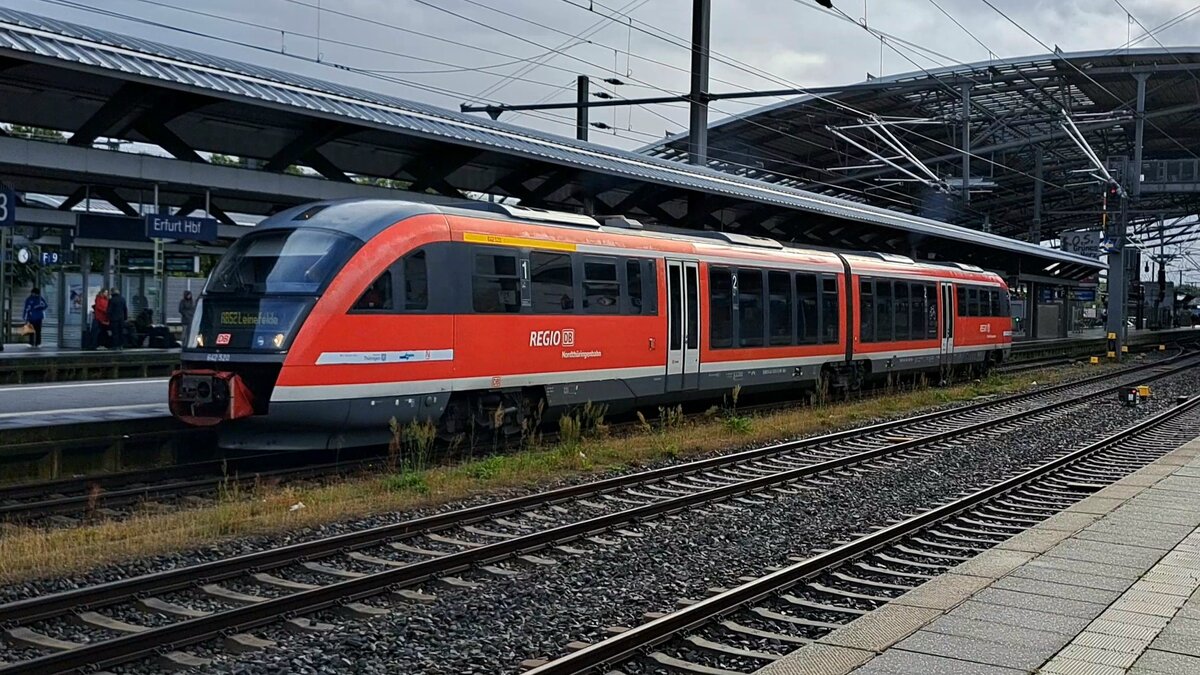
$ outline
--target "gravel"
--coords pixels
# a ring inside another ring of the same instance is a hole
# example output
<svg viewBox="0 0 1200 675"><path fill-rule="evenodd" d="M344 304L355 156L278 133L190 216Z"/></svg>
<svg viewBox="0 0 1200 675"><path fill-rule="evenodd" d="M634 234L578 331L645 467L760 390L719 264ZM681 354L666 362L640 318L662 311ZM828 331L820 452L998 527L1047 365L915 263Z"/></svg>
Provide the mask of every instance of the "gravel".
<svg viewBox="0 0 1200 675"><path fill-rule="evenodd" d="M709 588L736 586L739 575L761 575L769 565L787 564L787 556L804 556L881 523L927 507L951 495L997 481L1066 450L1075 448L1167 408L1175 397L1200 390L1200 373L1189 372L1154 384L1155 399L1133 409L1107 399L1090 404L1081 412L1066 412L1038 425L984 438L888 470L863 473L791 497L777 493L756 508L731 502L726 508L711 507L629 527L642 537L603 534L612 545L600 545L583 540L570 544L586 553L541 552L560 564L546 568L515 562L510 567L524 571L520 577L506 578L475 571L463 575L483 583L478 589L462 589L432 584L425 590L439 595L434 604L393 604L391 614L371 620L350 620L325 612L321 618L337 627L332 633L292 635L276 625L255 633L279 641L279 648L237 656L218 654L211 671L243 673L296 672L517 673L521 659L561 654L568 640L602 640L606 626L637 626L646 611L670 611L680 598L702 599ZM155 671L139 664L121 672L142 673ZM780 599L767 602L783 610Z"/></svg>

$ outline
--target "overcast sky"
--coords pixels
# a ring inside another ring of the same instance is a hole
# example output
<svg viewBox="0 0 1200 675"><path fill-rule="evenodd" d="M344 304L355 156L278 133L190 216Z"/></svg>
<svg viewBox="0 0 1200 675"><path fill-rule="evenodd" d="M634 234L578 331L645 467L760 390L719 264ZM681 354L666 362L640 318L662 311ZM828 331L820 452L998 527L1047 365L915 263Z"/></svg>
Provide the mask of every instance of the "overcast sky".
<svg viewBox="0 0 1200 675"><path fill-rule="evenodd" d="M465 100L516 103L574 100L575 76L618 77L628 84L616 88L621 97L653 96L687 91L691 0L318 0L295 0L0 0L1 5L349 84L455 109ZM712 91L846 84L879 75L891 75L961 63L1046 53L1040 42L1069 51L1125 49L1127 41L1182 15L1185 19L1153 36L1169 47L1195 44L1200 4L1187 0L1120 0L1132 17L1114 0L990 0L1011 22L981 0L834 0L853 19L897 38L884 43L858 25L818 7L813 0L712 0ZM593 111L591 119L617 125L616 134L593 129L592 140L630 149L683 129L688 115L683 104ZM574 135L573 111L565 110L501 118L564 135ZM728 101L715 103L710 120L779 99L761 99L750 104ZM1153 38L1143 38L1139 46L1158 47Z"/></svg>

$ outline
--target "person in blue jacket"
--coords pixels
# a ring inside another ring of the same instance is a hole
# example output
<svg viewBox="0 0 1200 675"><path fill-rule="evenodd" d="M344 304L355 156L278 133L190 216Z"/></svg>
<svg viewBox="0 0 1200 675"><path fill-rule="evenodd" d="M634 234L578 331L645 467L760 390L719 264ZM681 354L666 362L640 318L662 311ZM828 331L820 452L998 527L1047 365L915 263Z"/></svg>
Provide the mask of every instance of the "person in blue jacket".
<svg viewBox="0 0 1200 675"><path fill-rule="evenodd" d="M42 326L48 306L46 301L40 294L40 288L34 287L25 302L23 315L24 321L32 326L33 332L30 336L30 344L34 347L40 347L42 339Z"/></svg>

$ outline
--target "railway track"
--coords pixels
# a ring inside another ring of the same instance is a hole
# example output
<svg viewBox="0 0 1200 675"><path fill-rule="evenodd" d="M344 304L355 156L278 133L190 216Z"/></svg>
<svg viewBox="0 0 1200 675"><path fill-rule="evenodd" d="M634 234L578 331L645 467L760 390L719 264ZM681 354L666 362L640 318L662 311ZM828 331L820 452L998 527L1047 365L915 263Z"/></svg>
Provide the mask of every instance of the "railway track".
<svg viewBox="0 0 1200 675"><path fill-rule="evenodd" d="M123 518L145 509L173 508L177 504L208 504L223 491L252 489L257 485L341 477L367 471L386 470L386 456L380 449L357 452L335 462L321 461L329 452L268 453L147 469L19 484L0 487L0 522L36 523L53 526L74 526L86 520ZM1156 364L1144 364L1079 380L1036 392L1030 395L1050 394L1067 389L1153 368ZM795 405L795 401L739 408L739 414L749 414ZM968 412L972 406L947 411L947 413ZM1024 400L1018 395L1004 400ZM553 441L552 435L543 440Z"/></svg>
<svg viewBox="0 0 1200 675"><path fill-rule="evenodd" d="M1083 448L1065 451L1037 467L805 559L793 559L793 564L772 570L737 587L711 589L709 597L698 600L684 599L678 611L647 616L648 622L630 629L616 628L612 637L580 648L560 658L534 666L526 675L573 675L596 672L649 673L692 673L708 675L739 675L756 670L846 624L1054 514L1175 449L1200 434L1200 400L1200 395Z"/></svg>
<svg viewBox="0 0 1200 675"><path fill-rule="evenodd" d="M361 601L380 595L405 602L431 599L411 588L435 578L456 586L480 583L457 576L470 569L475 576L512 575L520 567L552 565L557 552L579 552L570 545L581 540L597 546L612 545L612 537L637 537L636 523L703 505L720 508L723 502L751 506L834 479L840 474L885 469L895 463L940 451L949 443L1027 426L1112 393L1115 387L1101 386L1083 394L1086 385L1074 383L999 400L799 441L632 474L202 564L0 605L0 624L9 643L21 645L20 661L0 667L0 673L58 673L86 667L103 667L167 652L174 663L204 664L179 648L223 636L231 650L266 646L246 631L283 620L296 630L322 630L323 626L298 617L334 607L366 618L389 610ZM1196 356L1153 366L1139 381L1164 378L1200 363ZM67 619L84 624L84 639L63 637Z"/></svg>

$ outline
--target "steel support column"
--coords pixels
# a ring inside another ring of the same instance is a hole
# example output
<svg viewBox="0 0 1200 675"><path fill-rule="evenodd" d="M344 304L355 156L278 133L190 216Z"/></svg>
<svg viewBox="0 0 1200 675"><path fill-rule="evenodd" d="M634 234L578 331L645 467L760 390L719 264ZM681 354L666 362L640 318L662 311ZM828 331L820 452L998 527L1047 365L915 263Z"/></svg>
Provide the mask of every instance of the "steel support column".
<svg viewBox="0 0 1200 675"><path fill-rule="evenodd" d="M1037 146L1035 150L1034 193L1033 216L1030 233L1030 242L1034 244L1040 243L1041 239L1042 214L1044 177L1044 165L1043 150L1041 146Z"/></svg>
<svg viewBox="0 0 1200 675"><path fill-rule="evenodd" d="M1130 191L1135 195L1140 194L1140 180L1144 133L1146 90L1146 81L1150 75L1143 73L1134 74L1137 84L1137 94L1135 116L1134 158L1132 167L1125 161L1121 173L1119 217L1113 220L1108 235L1112 248L1107 257L1108 271L1108 310L1107 333L1114 337L1115 356L1119 361L1122 357L1122 348L1126 343L1129 280L1126 270L1125 248L1128 224Z"/></svg>
<svg viewBox="0 0 1200 675"><path fill-rule="evenodd" d="M963 204L970 203L969 186L971 163L970 106L971 84L962 84L962 169L963 173L962 180L962 193Z"/></svg>
<svg viewBox="0 0 1200 675"><path fill-rule="evenodd" d="M689 94L689 163L696 165L705 165L707 161L707 130L710 23L710 0L693 0L692 21L692 33L691 86Z"/></svg>
<svg viewBox="0 0 1200 675"><path fill-rule="evenodd" d="M1146 82L1149 77L1149 73L1139 73L1134 76L1137 81L1137 95L1135 123L1134 156L1134 165L1132 171L1132 186L1130 182L1131 178L1127 176L1125 180L1126 189L1132 188L1132 194L1136 199L1141 193L1143 149L1145 114Z"/></svg>
<svg viewBox="0 0 1200 675"><path fill-rule="evenodd" d="M578 140L584 141L588 141L589 113L587 105L589 97L589 80L587 76L580 75L577 79L577 102L578 106L576 109L576 136Z"/></svg>

